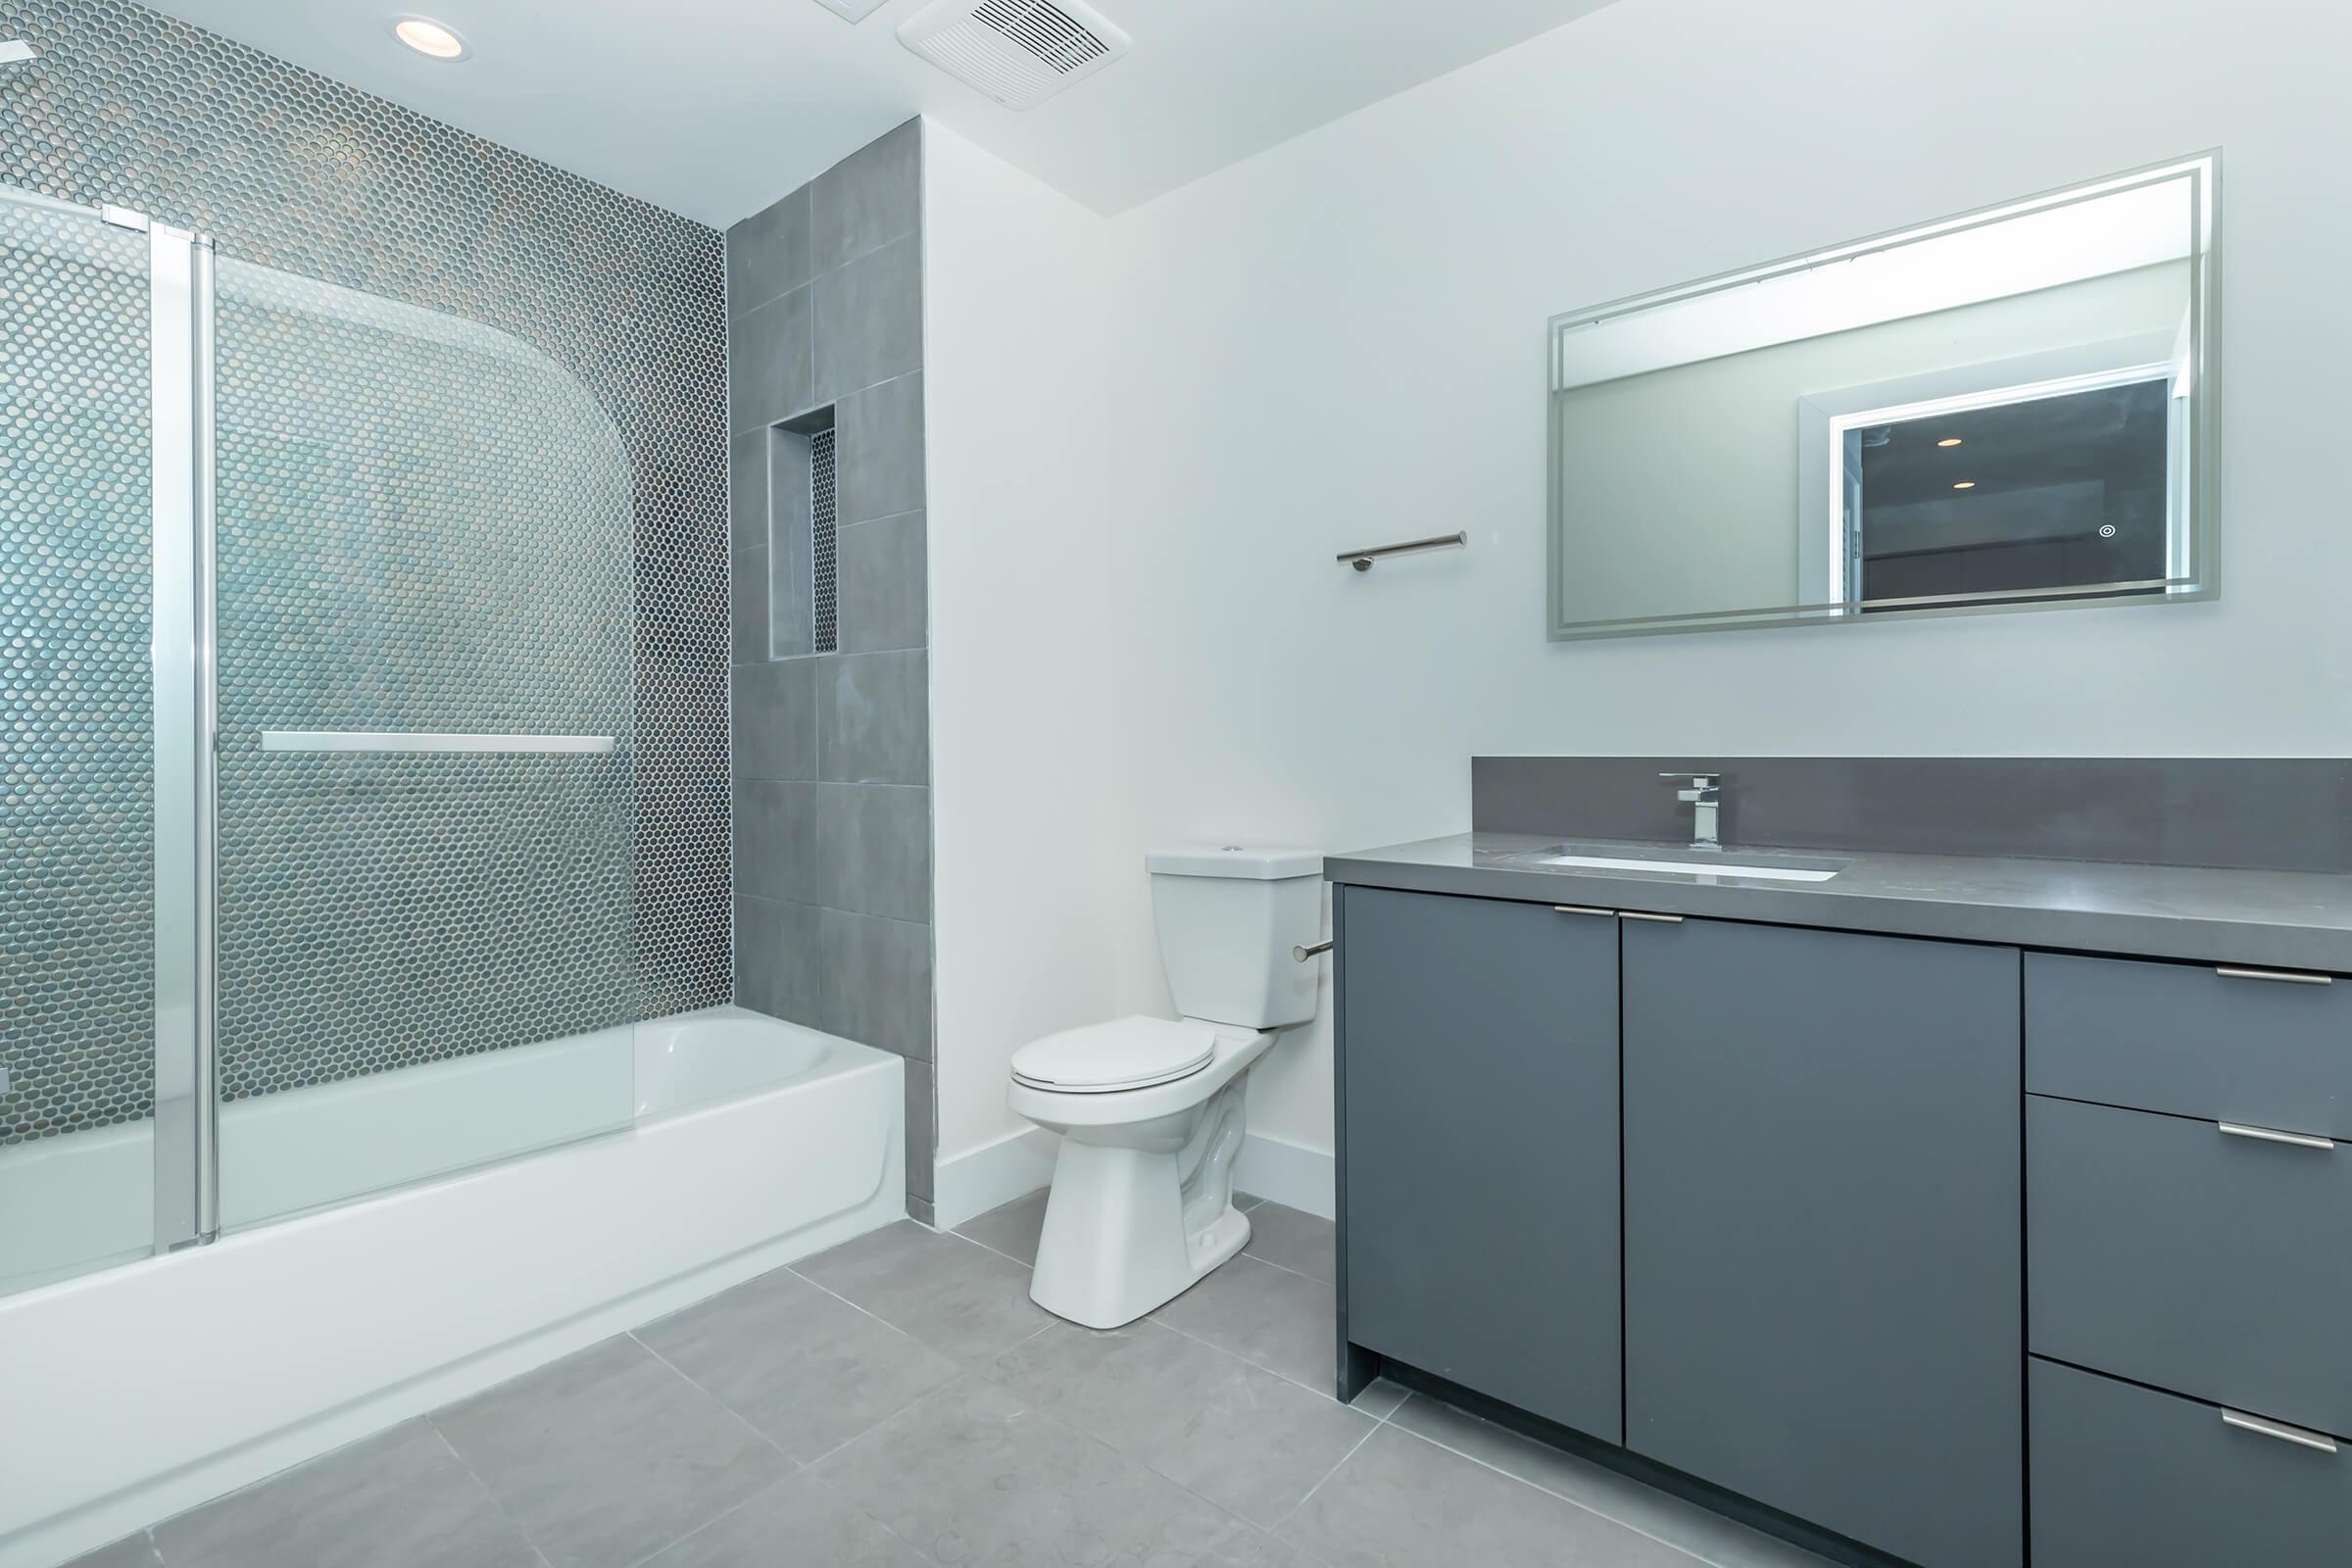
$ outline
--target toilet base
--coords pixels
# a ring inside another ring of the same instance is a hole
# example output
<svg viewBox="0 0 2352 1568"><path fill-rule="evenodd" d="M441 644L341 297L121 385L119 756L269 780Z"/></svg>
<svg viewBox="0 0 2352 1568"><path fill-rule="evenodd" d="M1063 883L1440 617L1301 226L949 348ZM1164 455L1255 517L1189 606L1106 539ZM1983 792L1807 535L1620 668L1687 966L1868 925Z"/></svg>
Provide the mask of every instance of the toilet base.
<svg viewBox="0 0 2352 1568"><path fill-rule="evenodd" d="M1094 1143L1066 1133L1057 1158L1032 1276L1030 1299L1057 1316L1093 1329L1112 1329L1135 1321L1168 1301L1242 1250L1251 1234L1249 1218L1232 1205L1232 1164L1242 1140L1244 1079L1231 1084L1204 1106L1199 1129L1178 1151Z"/></svg>

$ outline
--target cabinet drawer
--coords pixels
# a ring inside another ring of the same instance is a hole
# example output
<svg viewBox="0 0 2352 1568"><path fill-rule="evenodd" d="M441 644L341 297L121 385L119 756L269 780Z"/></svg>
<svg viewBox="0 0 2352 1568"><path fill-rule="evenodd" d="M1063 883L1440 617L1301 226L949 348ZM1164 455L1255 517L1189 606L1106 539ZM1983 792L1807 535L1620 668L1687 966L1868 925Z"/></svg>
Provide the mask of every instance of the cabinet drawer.
<svg viewBox="0 0 2352 1568"><path fill-rule="evenodd" d="M2226 1134L2217 1123L2030 1096L2027 1104L2028 1343L2033 1351L2203 1398L2341 1434L2352 1434L2352 1148L2314 1149Z"/></svg>
<svg viewBox="0 0 2352 1568"><path fill-rule="evenodd" d="M2232 976L2207 966L2029 953L2025 967L2027 1088L2034 1093L2352 1139L2352 981L2323 984Z"/></svg>
<svg viewBox="0 0 2352 1568"><path fill-rule="evenodd" d="M2059 1568L2215 1568L2226 1565L2340 1562L2352 1536L2352 1452L2328 1452L2225 1422L2223 1409L2035 1359L2029 1363L2033 1562Z"/></svg>

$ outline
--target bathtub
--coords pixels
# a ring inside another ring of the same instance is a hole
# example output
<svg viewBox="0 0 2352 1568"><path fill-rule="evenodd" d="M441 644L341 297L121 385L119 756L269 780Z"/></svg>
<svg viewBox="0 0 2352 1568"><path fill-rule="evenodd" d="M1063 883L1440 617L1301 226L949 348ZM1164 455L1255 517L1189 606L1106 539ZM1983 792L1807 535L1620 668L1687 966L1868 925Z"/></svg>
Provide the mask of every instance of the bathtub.
<svg viewBox="0 0 2352 1568"><path fill-rule="evenodd" d="M904 1215L903 1065L894 1055L739 1008L717 1007L639 1025L238 1102L220 1108L222 1240L0 1296L0 1568L42 1568L184 1508ZM101 1253L137 1254L149 1220L152 1128L139 1124L0 1150L0 1272L21 1276ZM427 1166L459 1173L362 1198Z"/></svg>

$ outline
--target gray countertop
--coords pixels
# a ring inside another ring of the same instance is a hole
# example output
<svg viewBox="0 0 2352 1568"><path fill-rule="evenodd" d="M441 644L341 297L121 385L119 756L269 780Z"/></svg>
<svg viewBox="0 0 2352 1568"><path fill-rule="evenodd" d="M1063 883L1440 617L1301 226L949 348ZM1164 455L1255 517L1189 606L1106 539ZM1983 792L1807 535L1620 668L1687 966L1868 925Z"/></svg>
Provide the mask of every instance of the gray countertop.
<svg viewBox="0 0 2352 1568"><path fill-rule="evenodd" d="M2048 859L1727 848L1725 858L1759 864L1845 865L1835 879L1813 884L1702 874L1671 874L1539 866L1526 858L1561 844L1557 836L1474 832L1326 858L1325 876L1334 883L1492 898L2255 966L2352 973L2352 875ZM1687 851L1688 845L1612 843L1579 836L1576 848L1633 855Z"/></svg>

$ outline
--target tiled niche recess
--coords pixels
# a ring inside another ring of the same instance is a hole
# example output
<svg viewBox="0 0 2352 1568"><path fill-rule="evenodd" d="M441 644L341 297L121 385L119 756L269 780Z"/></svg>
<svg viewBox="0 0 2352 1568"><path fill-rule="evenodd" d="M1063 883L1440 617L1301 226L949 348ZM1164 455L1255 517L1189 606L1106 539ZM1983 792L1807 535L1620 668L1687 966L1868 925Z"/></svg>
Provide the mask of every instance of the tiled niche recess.
<svg viewBox="0 0 2352 1568"><path fill-rule="evenodd" d="M921 125L910 121L728 232L735 919L737 994L742 1004L880 1048L906 1058L907 1189L916 1214L930 1217L934 1134L930 795L919 226Z"/></svg>

